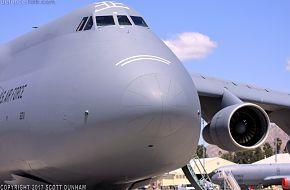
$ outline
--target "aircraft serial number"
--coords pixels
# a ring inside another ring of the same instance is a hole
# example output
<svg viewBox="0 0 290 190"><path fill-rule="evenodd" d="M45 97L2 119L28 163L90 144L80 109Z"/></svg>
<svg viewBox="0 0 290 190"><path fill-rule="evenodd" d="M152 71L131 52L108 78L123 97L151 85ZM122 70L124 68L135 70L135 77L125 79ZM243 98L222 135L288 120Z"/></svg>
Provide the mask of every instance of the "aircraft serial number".
<svg viewBox="0 0 290 190"><path fill-rule="evenodd" d="M0 94L0 104L1 104L13 101L19 99L21 99L23 96L24 91L27 86L28 85L23 85L21 86L7 90L3 90Z"/></svg>

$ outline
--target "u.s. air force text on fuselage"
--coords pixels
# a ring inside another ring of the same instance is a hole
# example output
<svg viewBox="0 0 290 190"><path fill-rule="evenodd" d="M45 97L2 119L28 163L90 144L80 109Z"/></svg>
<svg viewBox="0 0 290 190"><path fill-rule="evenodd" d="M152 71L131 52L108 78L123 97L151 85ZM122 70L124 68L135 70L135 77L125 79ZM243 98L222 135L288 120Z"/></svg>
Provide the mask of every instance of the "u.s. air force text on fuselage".
<svg viewBox="0 0 290 190"><path fill-rule="evenodd" d="M6 103L23 98L23 96L25 89L27 86L27 84L19 86L18 87L12 88L8 90L4 90L4 89L0 87L0 104Z"/></svg>

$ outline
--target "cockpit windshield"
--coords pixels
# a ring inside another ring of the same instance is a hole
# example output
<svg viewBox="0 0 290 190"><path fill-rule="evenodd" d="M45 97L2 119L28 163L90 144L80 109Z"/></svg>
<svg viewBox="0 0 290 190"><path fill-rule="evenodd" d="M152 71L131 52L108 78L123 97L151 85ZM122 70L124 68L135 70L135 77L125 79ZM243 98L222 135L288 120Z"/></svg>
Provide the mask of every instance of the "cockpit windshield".
<svg viewBox="0 0 290 190"><path fill-rule="evenodd" d="M219 173L221 173L221 170L217 169L213 171L214 174Z"/></svg>
<svg viewBox="0 0 290 190"><path fill-rule="evenodd" d="M84 17L81 21L79 25L76 30L76 31L80 31L83 30L84 27L88 18L89 17Z"/></svg>
<svg viewBox="0 0 290 190"><path fill-rule="evenodd" d="M132 25L132 24L126 15L119 15L117 16L119 24L120 25Z"/></svg>
<svg viewBox="0 0 290 190"><path fill-rule="evenodd" d="M131 16L131 18L133 21L135 25L139 26L148 27L148 26L142 17L136 16Z"/></svg>
<svg viewBox="0 0 290 190"><path fill-rule="evenodd" d="M137 26L148 27L148 26L142 17L138 16L117 15L107 15L105 16L97 16L95 17L96 25L97 27L112 26L118 24L116 25L122 26L126 26L124 25L130 26L134 25ZM78 26L76 30L77 31L83 31L90 30L93 28L94 24L93 16L85 16L87 17L83 17Z"/></svg>
<svg viewBox="0 0 290 190"><path fill-rule="evenodd" d="M91 30L93 26L93 20L91 15L87 23L86 24L86 25L84 29L85 30Z"/></svg>
<svg viewBox="0 0 290 190"><path fill-rule="evenodd" d="M115 25L114 19L113 16L96 16L96 22L97 26L104 26Z"/></svg>

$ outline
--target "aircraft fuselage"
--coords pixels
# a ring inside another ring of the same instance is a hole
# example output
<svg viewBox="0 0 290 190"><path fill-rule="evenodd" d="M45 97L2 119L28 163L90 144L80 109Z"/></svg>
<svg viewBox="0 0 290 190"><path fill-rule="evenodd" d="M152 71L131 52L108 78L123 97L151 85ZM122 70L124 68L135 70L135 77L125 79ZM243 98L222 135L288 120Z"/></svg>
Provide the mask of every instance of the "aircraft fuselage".
<svg viewBox="0 0 290 190"><path fill-rule="evenodd" d="M31 41L34 37L22 38L7 45L9 51L3 57L2 69L0 73L0 177L2 181L11 179L11 174L27 173L51 183L73 183L94 184L110 182L115 183L130 183L140 180L153 177L185 165L191 158L194 153L198 142L200 131L200 106L197 92L191 78L184 67L172 52L147 27L130 26L126 27L110 26L82 32L74 32L57 36L46 34L46 39L34 44Z"/></svg>

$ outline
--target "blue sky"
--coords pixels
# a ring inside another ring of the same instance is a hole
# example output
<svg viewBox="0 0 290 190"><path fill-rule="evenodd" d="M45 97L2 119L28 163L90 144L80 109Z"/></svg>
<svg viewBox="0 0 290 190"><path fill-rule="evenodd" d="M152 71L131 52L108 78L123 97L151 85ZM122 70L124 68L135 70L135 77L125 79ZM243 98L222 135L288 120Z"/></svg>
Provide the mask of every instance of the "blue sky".
<svg viewBox="0 0 290 190"><path fill-rule="evenodd" d="M135 9L142 14L153 31L163 40L175 41L183 34L191 34L186 37L197 37L193 43L198 43L200 46L193 44L193 48L202 47L206 51L204 55L200 57L194 57L184 62L185 67L191 72L197 72L212 76L238 81L281 91L290 92L290 0L257 0L253 1L247 0L238 0L234 1L224 0L186 0L180 1L174 0L170 1L160 0L156 1L150 0L123 0L122 2ZM31 30L31 26L40 26L79 7L83 6L96 1L84 0L73 0L69 1L59 0L55 0L52 5L43 5L23 4L29 0L18 0L19 4L13 4L13 0L0 0L0 14L1 22L0 43L6 42L18 36ZM286 68L289 61L289 69Z"/></svg>

